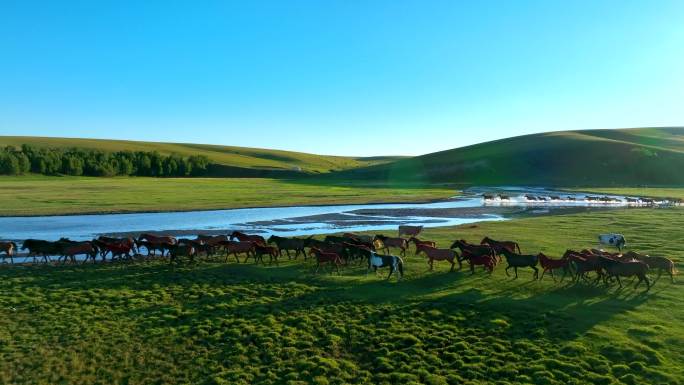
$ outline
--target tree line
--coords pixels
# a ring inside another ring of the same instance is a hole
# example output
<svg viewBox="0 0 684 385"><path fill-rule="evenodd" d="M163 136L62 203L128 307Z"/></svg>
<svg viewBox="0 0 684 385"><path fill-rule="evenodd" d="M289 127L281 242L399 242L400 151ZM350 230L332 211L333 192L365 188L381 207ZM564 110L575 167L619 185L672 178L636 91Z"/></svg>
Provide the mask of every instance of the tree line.
<svg viewBox="0 0 684 385"><path fill-rule="evenodd" d="M164 177L201 176L206 175L210 160L204 155L195 155L184 157L177 154L163 155L157 152L129 151L108 152L75 148L39 148L24 144L19 148L8 146L0 149L0 174L9 175L19 175L31 172L32 173L47 175L104 176L141 176Z"/></svg>

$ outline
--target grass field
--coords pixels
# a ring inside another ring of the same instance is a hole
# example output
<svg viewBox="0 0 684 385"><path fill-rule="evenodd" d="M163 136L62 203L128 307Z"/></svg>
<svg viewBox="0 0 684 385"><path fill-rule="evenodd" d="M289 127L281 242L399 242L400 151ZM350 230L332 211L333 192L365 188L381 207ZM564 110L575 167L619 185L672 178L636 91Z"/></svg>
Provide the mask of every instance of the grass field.
<svg viewBox="0 0 684 385"><path fill-rule="evenodd" d="M520 279L506 278L500 265L491 277L481 271L450 273L444 263L429 273L424 258L406 256L406 277L400 283L365 274L361 267L344 268L342 275L312 274L311 265L296 261L268 267L218 262L172 267L160 262L57 267L3 267L0 276L0 383L67 384L476 384L480 383L593 384L676 384L684 382L684 307L684 286L662 277L648 293L634 290L555 283L548 276L541 282L531 280L531 271L520 271ZM542 251L557 256L566 249L593 246L597 232L622 231L634 250L681 259L680 229L684 226L684 210L676 209L627 209L481 223L471 226L427 230L423 236L445 246L458 237L477 242L483 235L519 241L524 252Z"/></svg>
<svg viewBox="0 0 684 385"><path fill-rule="evenodd" d="M146 142L136 141L45 137L21 136L0 136L0 146L11 145L17 147L26 144L38 147L67 148L75 147L99 150L108 152L125 151L157 151L163 154L178 154L183 156L204 155L208 157L212 163L244 168L274 169L291 170L298 168L305 172L325 173L329 171L368 166L395 160L400 157L354 157L332 156L266 149L185 143Z"/></svg>
<svg viewBox="0 0 684 385"><path fill-rule="evenodd" d="M311 181L307 182L270 179L210 178L149 178L137 177L105 178L22 176L17 177L0 176L0 216L153 211L174 211L268 206L319 204L338 204L425 201L447 198L456 194L456 189L443 186L425 187L417 186L389 187L383 184L361 183L346 184Z"/></svg>

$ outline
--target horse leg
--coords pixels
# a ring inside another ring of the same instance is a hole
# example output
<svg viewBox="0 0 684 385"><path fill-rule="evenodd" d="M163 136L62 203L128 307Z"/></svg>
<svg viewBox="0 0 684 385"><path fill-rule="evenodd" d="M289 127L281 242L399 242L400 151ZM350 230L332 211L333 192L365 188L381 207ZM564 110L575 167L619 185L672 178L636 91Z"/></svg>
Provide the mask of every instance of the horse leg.
<svg viewBox="0 0 684 385"><path fill-rule="evenodd" d="M433 259L429 259L428 262L429 267L430 265L429 270L432 271L433 269L433 265L434 261Z"/></svg>
<svg viewBox="0 0 684 385"><path fill-rule="evenodd" d="M519 278L518 277L517 270L517 266L514 266L515 275L515 279Z"/></svg>
<svg viewBox="0 0 684 385"><path fill-rule="evenodd" d="M390 266L390 271L388 277L387 276L386 280L389 280L391 276L394 271L394 266Z"/></svg>
<svg viewBox="0 0 684 385"><path fill-rule="evenodd" d="M619 275L615 275L616 278L619 284L619 289L621 289L623 287L621 282L620 277ZM638 283L637 284L638 286Z"/></svg>
<svg viewBox="0 0 684 385"><path fill-rule="evenodd" d="M512 266L508 265L505 270L506 275L510 277L510 275L508 271L511 267Z"/></svg>
<svg viewBox="0 0 684 385"><path fill-rule="evenodd" d="M539 276L538 269L536 266L531 266L534 270L534 274L533 278L535 281L538 277Z"/></svg>
<svg viewBox="0 0 684 385"><path fill-rule="evenodd" d="M453 272L455 267L455 264L453 258L448 261L451 263L451 267L450 272Z"/></svg>

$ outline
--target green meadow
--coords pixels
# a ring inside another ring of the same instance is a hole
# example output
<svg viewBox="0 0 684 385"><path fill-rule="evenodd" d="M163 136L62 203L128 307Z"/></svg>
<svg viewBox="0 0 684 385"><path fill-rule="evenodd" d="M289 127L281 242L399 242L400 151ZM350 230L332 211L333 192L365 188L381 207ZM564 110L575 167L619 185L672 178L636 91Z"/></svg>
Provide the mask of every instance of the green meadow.
<svg viewBox="0 0 684 385"><path fill-rule="evenodd" d="M344 267L341 274L313 273L311 261L283 261L278 265L261 266L216 260L173 266L160 262L66 266L0 267L0 382L43 384L514 384L676 384L684 382L684 306L684 285L662 277L651 290L571 284L570 280L555 283L549 276L534 282L531 271L520 270L518 280L506 276L500 264L491 277L479 268L473 276L469 271L449 272L446 262L437 263L435 271L428 271L425 259L408 252L404 280L385 281L386 269L378 277L359 266ZM567 248L595 247L596 234L613 230L625 234L629 249L681 260L680 231L684 224L684 211L679 208L658 209L640 208L585 212L426 230L422 236L446 247L458 237L474 242L485 236L519 241L523 252L542 252L557 257Z"/></svg>
<svg viewBox="0 0 684 385"><path fill-rule="evenodd" d="M87 213L117 213L151 211L180 211L271 206L341 204L395 202L416 202L443 199L456 195L456 189L447 185L422 186L418 185L391 186L381 183L334 183L312 180L293 180L254 178L162 178L128 177L105 178L91 177L53 177L27 176L0 176L0 216L72 214Z"/></svg>

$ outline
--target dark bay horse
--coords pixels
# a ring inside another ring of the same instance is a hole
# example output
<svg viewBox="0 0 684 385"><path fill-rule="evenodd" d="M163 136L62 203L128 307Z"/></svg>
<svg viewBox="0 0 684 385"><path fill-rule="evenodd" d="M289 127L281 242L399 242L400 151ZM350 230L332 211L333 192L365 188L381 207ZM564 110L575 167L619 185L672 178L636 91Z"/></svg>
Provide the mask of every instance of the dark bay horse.
<svg viewBox="0 0 684 385"><path fill-rule="evenodd" d="M22 242L21 250L28 250L28 257L33 257L33 262L35 263L37 257L41 255L45 263L50 262L50 256L60 255L62 249L60 245L50 241L34 239L28 239Z"/></svg>
<svg viewBox="0 0 684 385"><path fill-rule="evenodd" d="M520 248L518 243L513 241L498 241L485 236L482 240L480 244L484 245L488 245L492 247L498 255L502 255L502 249L506 249L511 252L521 254Z"/></svg>
<svg viewBox="0 0 684 385"><path fill-rule="evenodd" d="M646 291L649 291L651 286L650 282L646 274L648 270L648 266L646 263L638 261L630 262L622 262L605 257L599 256L598 264L606 271L606 277L603 278L607 285L607 278L616 278L620 288L622 288L620 277L627 277L636 276L640 280L636 283L635 288L643 281L646 283L647 287Z"/></svg>
<svg viewBox="0 0 684 385"><path fill-rule="evenodd" d="M534 271L534 279L537 279L539 275L537 266L539 259L538 255L524 255L511 252L505 248L501 250L505 257L507 262L507 266L505 270L506 273L509 277L508 269L514 268L515 274L515 278L518 278L517 269L519 267L531 267Z"/></svg>
<svg viewBox="0 0 684 385"><path fill-rule="evenodd" d="M282 256L282 251L285 251L289 259L291 258L290 251L295 251L295 259L299 256L300 252L305 255L305 240L298 238L289 238L272 235L268 238L267 243L271 244L275 243L278 248L280 256Z"/></svg>
<svg viewBox="0 0 684 385"><path fill-rule="evenodd" d="M467 250L468 255L477 256L490 256L495 264L497 260L497 255L495 250L491 246L487 245L483 245L471 244L463 240L455 240L450 247L450 249L459 248L461 251L461 260L465 259L464 258L464 254Z"/></svg>

